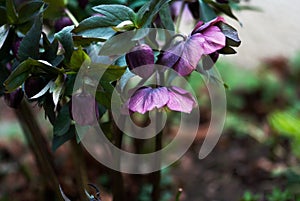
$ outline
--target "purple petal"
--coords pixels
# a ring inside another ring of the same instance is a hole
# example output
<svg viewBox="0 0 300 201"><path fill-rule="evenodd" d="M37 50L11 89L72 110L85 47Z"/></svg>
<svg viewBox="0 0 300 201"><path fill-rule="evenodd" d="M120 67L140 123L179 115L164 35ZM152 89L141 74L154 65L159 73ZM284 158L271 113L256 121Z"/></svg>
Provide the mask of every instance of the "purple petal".
<svg viewBox="0 0 300 201"><path fill-rule="evenodd" d="M190 38L190 40L197 44L202 48L203 52L203 54L210 54L225 47L226 43L226 38L225 36L218 27L214 26L207 28L204 32L200 33L193 34Z"/></svg>
<svg viewBox="0 0 300 201"><path fill-rule="evenodd" d="M183 52L184 48L184 41L182 41L170 47L161 54L158 59L157 64L169 67L171 68L177 63L181 56Z"/></svg>
<svg viewBox="0 0 300 201"><path fill-rule="evenodd" d="M74 121L80 125L93 125L97 123L99 118L99 115L98 104L96 101L94 96L90 94L86 93L82 93L74 95L73 94L71 101L71 109L70 113L72 118L74 119Z"/></svg>
<svg viewBox="0 0 300 201"><path fill-rule="evenodd" d="M179 43L165 51L159 59L157 63L166 66L171 67L181 75L184 76L188 75L194 70L195 70L198 63L202 56L203 52L201 48L199 48L199 43L195 43L195 42L189 39L186 40L188 41L183 41ZM204 43L204 39L203 37L203 41Z"/></svg>
<svg viewBox="0 0 300 201"><path fill-rule="evenodd" d="M199 49L198 43L196 43L192 40L189 38L185 43L182 55L180 59L174 66L174 68L180 75L185 76L189 75L194 70L195 70L203 53L203 51L200 47Z"/></svg>
<svg viewBox="0 0 300 201"><path fill-rule="evenodd" d="M151 47L145 44L141 44L141 45L135 47L131 49L131 51L126 54L125 59L126 57L126 62L129 67L129 69L133 71L133 73L134 73L144 78L148 78L149 77L153 74L154 68L154 55L153 51Z"/></svg>
<svg viewBox="0 0 300 201"><path fill-rule="evenodd" d="M221 22L225 22L225 19L223 17L219 16L214 19L204 24L202 21L198 22L195 27L193 31L192 30L192 35L196 33L202 32L203 31L209 27L214 26L216 23Z"/></svg>
<svg viewBox="0 0 300 201"><path fill-rule="evenodd" d="M170 110L183 112L186 113L190 113L192 110L197 104L192 94L185 90L178 87L173 87L175 86L168 88L169 98L167 105Z"/></svg>
<svg viewBox="0 0 300 201"><path fill-rule="evenodd" d="M145 87L145 88L138 89L129 100L129 104L128 105L129 109L133 112L138 112L142 114L143 114L154 109L155 108L159 109L165 106L167 103L169 99L168 95L168 91L166 87L153 88L149 87Z"/></svg>

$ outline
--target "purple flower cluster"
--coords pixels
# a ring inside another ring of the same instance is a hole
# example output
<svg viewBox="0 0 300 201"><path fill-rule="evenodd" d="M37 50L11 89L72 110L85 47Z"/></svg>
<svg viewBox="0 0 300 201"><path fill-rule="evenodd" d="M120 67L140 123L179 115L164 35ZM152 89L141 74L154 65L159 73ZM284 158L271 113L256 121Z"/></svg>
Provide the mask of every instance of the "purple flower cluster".
<svg viewBox="0 0 300 201"><path fill-rule="evenodd" d="M222 17L218 17L209 22L205 23L200 21L188 37L181 37L184 39L172 45L171 45L161 52L156 63L157 64L173 69L181 76L188 76L196 69L200 60L209 56L212 62L209 63L215 63L219 56L219 51L231 45L228 41L228 36L232 38L232 33L231 35L222 29L222 25L225 25L230 28ZM178 111L186 113L190 113L197 104L192 94L178 87L165 87L157 86L155 87L142 87L136 90L131 97L125 104L130 112L137 112L143 114L156 108L159 109L166 107L173 111ZM133 48L132 51L126 54L126 61L129 68L133 73L143 78L149 78L154 72L154 54L152 48L145 44L141 44Z"/></svg>
<svg viewBox="0 0 300 201"><path fill-rule="evenodd" d="M226 36L222 32L220 28L215 25L219 22L224 22L223 17L219 17L207 23L199 22L195 27L191 34L184 40L177 43L176 45L172 46L163 52L159 59L158 64L170 67L177 71L181 76L186 76L192 73L196 68L199 62L203 55L208 55L216 53L219 50L225 47L226 43Z"/></svg>

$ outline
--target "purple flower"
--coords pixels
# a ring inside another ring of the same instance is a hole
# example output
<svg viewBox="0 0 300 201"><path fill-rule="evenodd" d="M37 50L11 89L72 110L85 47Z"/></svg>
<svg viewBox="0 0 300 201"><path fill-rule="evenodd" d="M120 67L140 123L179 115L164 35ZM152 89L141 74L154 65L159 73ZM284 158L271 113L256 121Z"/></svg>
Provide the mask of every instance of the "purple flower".
<svg viewBox="0 0 300 201"><path fill-rule="evenodd" d="M74 121L80 125L84 126L85 125L93 125L97 123L100 115L99 116L98 104L95 98L95 97L90 94L86 93L82 92L84 93L77 94L72 96L70 107L70 111L71 117Z"/></svg>
<svg viewBox="0 0 300 201"><path fill-rule="evenodd" d="M134 92L130 99L126 102L125 106L132 112L137 112L143 114L154 109L155 108L160 109L166 107L174 111L178 111L186 113L190 113L197 104L193 96L188 92L178 87L161 87L155 88L147 87L143 87Z"/></svg>
<svg viewBox="0 0 300 201"><path fill-rule="evenodd" d="M217 18L204 24L203 22L199 22L194 29L191 34L187 39L183 40L167 49L159 58L158 63L159 64L174 68L180 75L185 76L190 74L194 70L195 70L202 56L211 54L225 47L226 43L226 38L219 27L215 24L225 20L221 17Z"/></svg>
<svg viewBox="0 0 300 201"><path fill-rule="evenodd" d="M125 56L127 65L132 72L144 78L147 78L151 76L154 70L154 55L153 51L151 47L145 44L141 44L132 48ZM143 68L138 68L141 67Z"/></svg>
<svg viewBox="0 0 300 201"><path fill-rule="evenodd" d="M61 30L65 27L68 26L73 25L73 23L69 17L63 17L55 21L54 28L55 28L55 32L59 32Z"/></svg>
<svg viewBox="0 0 300 201"><path fill-rule="evenodd" d="M9 107L17 109L21 102L23 98L24 94L21 88L19 88L17 89L11 93L7 94L4 94L4 99L6 103Z"/></svg>
<svg viewBox="0 0 300 201"><path fill-rule="evenodd" d="M38 76L32 76L28 78L27 79L24 84L24 90L26 97L30 99L31 98L35 96L37 94L46 86L48 82L42 77Z"/></svg>

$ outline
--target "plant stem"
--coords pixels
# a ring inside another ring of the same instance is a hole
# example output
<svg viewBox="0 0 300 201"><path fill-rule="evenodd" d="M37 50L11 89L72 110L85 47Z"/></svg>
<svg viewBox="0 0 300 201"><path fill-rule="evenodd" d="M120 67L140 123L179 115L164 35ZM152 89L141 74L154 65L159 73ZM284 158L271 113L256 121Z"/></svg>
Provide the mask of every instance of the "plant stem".
<svg viewBox="0 0 300 201"><path fill-rule="evenodd" d="M125 196L124 183L123 176L121 172L115 170L111 170L112 178L112 187L113 201L125 201L127 200ZM109 115L111 123L111 128L113 136L113 142L116 147L120 149L122 148L123 134L123 133L118 127L114 121L113 118L112 114L110 111ZM120 155L117 153L113 153L114 155L114 161L118 167L120 164Z"/></svg>
<svg viewBox="0 0 300 201"><path fill-rule="evenodd" d="M183 189L181 188L179 188L177 193L175 201L179 201L181 195L183 191Z"/></svg>
<svg viewBox="0 0 300 201"><path fill-rule="evenodd" d="M68 8L65 8L64 11L68 16L76 27L80 24L79 23L75 17Z"/></svg>
<svg viewBox="0 0 300 201"><path fill-rule="evenodd" d="M30 147L34 154L37 164L42 175L46 183L46 189L54 192L55 198L43 198L52 200L56 198L56 199L60 201L64 201L60 192L59 186L59 182L56 175L53 162L53 158L49 148L47 142L43 136L43 133L38 123L34 117L34 115L30 107L26 101L22 101L18 109L15 110L16 115L18 118L27 140Z"/></svg>
<svg viewBox="0 0 300 201"><path fill-rule="evenodd" d="M176 25L175 30L178 34L179 32L179 30L182 17L185 6L185 1L182 1L181 8L180 6L180 11L177 19L176 20Z"/></svg>
<svg viewBox="0 0 300 201"><path fill-rule="evenodd" d="M153 190L152 188L152 201L159 201L160 197L160 190L161 174L161 170L159 170L151 174ZM162 132L160 132L155 138L155 151L157 151L161 150L162 146ZM158 157L157 162L160 166L161 160L161 158L159 158ZM158 165L157 163L155 166Z"/></svg>
<svg viewBox="0 0 300 201"><path fill-rule="evenodd" d="M151 174L152 184L152 191L151 198L152 196L152 201L159 201L161 192L160 192L161 174L161 170L157 170L159 171L154 172ZM155 137L155 152L157 152L161 150L162 148L162 139L163 131L160 131ZM159 126L159 125L162 121L162 114L161 112L157 112L156 120L156 124L157 130L158 132ZM159 156L156 159L154 166L155 168L159 167L160 169L161 165L161 155L156 154Z"/></svg>
<svg viewBox="0 0 300 201"><path fill-rule="evenodd" d="M87 194L86 196L85 190L88 189L87 180L88 180L87 177L85 164L82 150L83 151L80 144L77 144L76 139L72 139L71 142L72 152L75 169L76 175L75 175L77 190L77 192L81 201L87 201L88 199Z"/></svg>

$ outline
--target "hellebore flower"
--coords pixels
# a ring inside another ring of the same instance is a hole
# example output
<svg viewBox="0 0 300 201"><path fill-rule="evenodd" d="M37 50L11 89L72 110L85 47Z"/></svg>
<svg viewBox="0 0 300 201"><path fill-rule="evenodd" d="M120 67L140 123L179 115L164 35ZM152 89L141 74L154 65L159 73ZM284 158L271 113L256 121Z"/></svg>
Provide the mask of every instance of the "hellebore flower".
<svg viewBox="0 0 300 201"><path fill-rule="evenodd" d="M54 27L55 31L56 32L57 32L61 31L64 27L68 26L73 25L73 23L69 17L63 17L55 21Z"/></svg>
<svg viewBox="0 0 300 201"><path fill-rule="evenodd" d="M143 78L147 78L151 76L154 70L154 55L153 51L151 47L145 44L141 44L132 48L125 56L127 65L132 72L142 77Z"/></svg>
<svg viewBox="0 0 300 201"><path fill-rule="evenodd" d="M23 98L24 94L21 88L19 88L17 89L11 93L5 94L4 95L4 99L6 103L9 107L17 109L21 102Z"/></svg>
<svg viewBox="0 0 300 201"><path fill-rule="evenodd" d="M184 40L179 42L173 46L164 51L162 55L160 55L157 63L163 65L174 68L180 75L185 76L190 74L194 70L195 70L202 56L211 54L221 49L226 46L226 38L219 27L215 24L225 20L221 17L217 18L204 24L203 22L199 22L194 29L189 37Z"/></svg>
<svg viewBox="0 0 300 201"><path fill-rule="evenodd" d="M33 97L43 90L45 86L46 86L48 82L42 77L38 76L33 76L28 78L27 78L24 84L24 91L27 98L29 99Z"/></svg>
<svg viewBox="0 0 300 201"><path fill-rule="evenodd" d="M75 122L82 126L87 125L93 125L97 123L100 115L99 116L98 104L95 98L95 97L88 93L83 92L72 96L70 107L70 111L71 117Z"/></svg>
<svg viewBox="0 0 300 201"><path fill-rule="evenodd" d="M178 87L173 86L171 87L160 87L156 88L146 87L141 88L134 92L130 99L126 102L125 106L132 112L137 112L143 114L154 109L155 108L160 109L166 107L174 111L178 111L186 113L190 113L197 103L194 98L190 93L185 90Z"/></svg>

